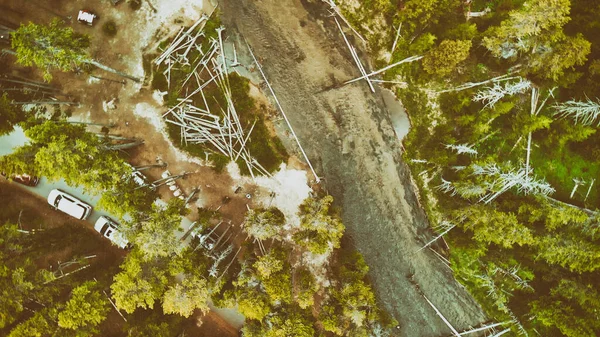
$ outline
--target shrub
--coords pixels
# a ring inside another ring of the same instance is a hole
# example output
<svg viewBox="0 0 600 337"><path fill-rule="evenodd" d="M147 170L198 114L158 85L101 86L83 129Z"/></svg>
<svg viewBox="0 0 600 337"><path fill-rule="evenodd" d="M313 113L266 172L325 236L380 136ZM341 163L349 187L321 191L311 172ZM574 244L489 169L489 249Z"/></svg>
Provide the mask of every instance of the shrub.
<svg viewBox="0 0 600 337"><path fill-rule="evenodd" d="M117 29L116 24L114 21L110 20L111 21L107 21L102 27L102 30L105 35L110 37L114 37L117 33Z"/></svg>
<svg viewBox="0 0 600 337"><path fill-rule="evenodd" d="M141 8L141 0L128 0L129 7L133 10L137 10Z"/></svg>

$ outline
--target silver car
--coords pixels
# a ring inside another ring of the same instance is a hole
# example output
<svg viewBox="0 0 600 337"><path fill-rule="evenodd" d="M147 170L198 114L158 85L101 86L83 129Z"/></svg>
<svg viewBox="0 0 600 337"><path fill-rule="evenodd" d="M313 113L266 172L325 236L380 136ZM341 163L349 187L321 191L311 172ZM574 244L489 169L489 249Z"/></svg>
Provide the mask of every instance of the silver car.
<svg viewBox="0 0 600 337"><path fill-rule="evenodd" d="M96 222L94 226L95 230L99 232L101 235L110 240L116 245L121 248L126 248L129 243L127 239L118 230L118 224L110 218L105 216L101 216Z"/></svg>

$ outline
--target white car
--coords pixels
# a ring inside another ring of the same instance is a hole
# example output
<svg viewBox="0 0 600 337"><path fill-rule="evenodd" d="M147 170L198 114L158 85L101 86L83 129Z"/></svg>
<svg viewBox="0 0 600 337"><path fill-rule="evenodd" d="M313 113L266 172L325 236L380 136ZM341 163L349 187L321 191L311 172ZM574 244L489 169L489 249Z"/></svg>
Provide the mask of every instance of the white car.
<svg viewBox="0 0 600 337"><path fill-rule="evenodd" d="M86 203L58 189L55 189L49 192L48 199L48 203L57 209L69 215L78 219L83 220L87 219L91 213L93 208Z"/></svg>
<svg viewBox="0 0 600 337"><path fill-rule="evenodd" d="M125 239L121 232L118 231L118 224L110 218L105 216L101 216L95 223L94 228L102 235L110 240L116 245L121 248L126 248L129 243L127 239Z"/></svg>
<svg viewBox="0 0 600 337"><path fill-rule="evenodd" d="M77 18L78 22L92 26L94 22L94 20L98 18L98 16L92 12L88 10L81 10L78 12L78 16Z"/></svg>

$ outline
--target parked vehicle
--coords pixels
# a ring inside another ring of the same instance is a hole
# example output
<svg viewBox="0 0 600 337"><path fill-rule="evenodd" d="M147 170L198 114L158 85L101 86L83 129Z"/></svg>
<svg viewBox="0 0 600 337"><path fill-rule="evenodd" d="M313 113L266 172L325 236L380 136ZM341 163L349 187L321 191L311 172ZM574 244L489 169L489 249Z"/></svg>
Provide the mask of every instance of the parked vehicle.
<svg viewBox="0 0 600 337"><path fill-rule="evenodd" d="M118 224L110 218L105 216L101 216L95 223L94 228L103 236L108 239L114 244L121 248L126 248L129 244L128 240L123 237L122 233L118 231Z"/></svg>
<svg viewBox="0 0 600 337"><path fill-rule="evenodd" d="M50 191L48 198L48 203L56 209L61 211L69 215L78 219L83 220L87 219L91 213L93 208L86 203L58 189L53 189L55 190Z"/></svg>
<svg viewBox="0 0 600 337"><path fill-rule="evenodd" d="M92 12L88 10L80 10L78 14L77 21L84 24L91 26L93 25L94 21L94 20L98 19L98 16Z"/></svg>
<svg viewBox="0 0 600 337"><path fill-rule="evenodd" d="M13 175L9 177L6 177L6 174L2 171L1 175L8 179L12 180L13 181L27 186L31 186L33 187L38 185L40 179L36 176L31 176L27 174L23 174Z"/></svg>

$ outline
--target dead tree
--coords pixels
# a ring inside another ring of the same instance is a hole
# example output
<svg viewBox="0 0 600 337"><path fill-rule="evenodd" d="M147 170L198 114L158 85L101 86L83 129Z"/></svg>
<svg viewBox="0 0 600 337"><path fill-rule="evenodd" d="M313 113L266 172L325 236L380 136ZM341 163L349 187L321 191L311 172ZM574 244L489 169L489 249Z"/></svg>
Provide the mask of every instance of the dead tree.
<svg viewBox="0 0 600 337"><path fill-rule="evenodd" d="M468 82L456 87L435 92L435 93L439 94L443 93L459 91L470 89L479 86L487 84L511 80L521 78L518 76L509 76L509 73L504 75L498 76L484 81L478 82Z"/></svg>
<svg viewBox="0 0 600 337"><path fill-rule="evenodd" d="M338 18L334 18L335 21L344 39L345 43L346 43L355 62L359 70L359 71L366 80L370 88L373 93L375 92L374 88L358 56L356 50L350 43L346 37L345 33L344 33L342 28L337 19Z"/></svg>
<svg viewBox="0 0 600 337"><path fill-rule="evenodd" d="M141 82L141 79L132 75L127 74L107 66L106 66L99 62L93 59L84 59L83 62L94 66L103 70L120 76L134 81L135 82Z"/></svg>
<svg viewBox="0 0 600 337"><path fill-rule="evenodd" d="M366 44L367 42L352 26L349 22L343 15L339 9L339 7L335 4L334 0L323 0L323 2L327 3L330 7L334 14L341 18L346 24L354 33L357 37L358 37Z"/></svg>
<svg viewBox="0 0 600 337"><path fill-rule="evenodd" d="M510 321L505 321L507 322L496 323L485 325L481 327L468 330L462 332L458 335L463 336L468 335L477 332L486 331L496 327L499 326L509 324L512 322Z"/></svg>
<svg viewBox="0 0 600 337"><path fill-rule="evenodd" d="M374 71L368 74L364 74L363 76L344 82L347 84L355 82L359 80L369 78L375 76L388 70L401 64L406 63L417 61L423 58L423 56L415 55L417 56L411 56L395 63L387 66L383 68L376 71Z"/></svg>
<svg viewBox="0 0 600 337"><path fill-rule="evenodd" d="M285 120L287 125L291 132L295 140L309 167L315 178L315 180L318 184L320 181L320 179L316 173L307 155L301 145L299 140L294 131L288 119L275 94L273 89L267 79L263 71L261 66L254 55L247 41L246 40L246 44L251 55L256 65L272 95L276 103L276 104Z"/></svg>
<svg viewBox="0 0 600 337"><path fill-rule="evenodd" d="M425 295L422 295L423 297L427 302L434 310L436 313L442 320L450 329L455 337L460 337L460 335L459 333L450 323L442 314L433 304Z"/></svg>
<svg viewBox="0 0 600 337"><path fill-rule="evenodd" d="M456 225L451 223L447 221L442 221L443 225L441 226L445 227L445 230L440 234L438 236L431 240L423 246L416 252L418 252L428 247L453 229Z"/></svg>
<svg viewBox="0 0 600 337"><path fill-rule="evenodd" d="M576 124L580 123L583 125L590 125L594 123L600 115L600 100L593 101L586 97L586 101L578 101L572 100L562 103L554 105L555 112L554 115L562 118L567 117L572 118Z"/></svg>

